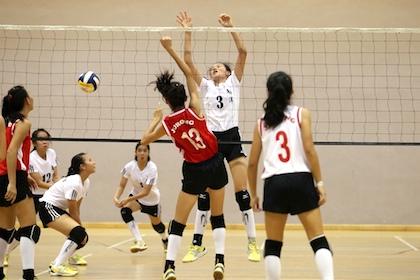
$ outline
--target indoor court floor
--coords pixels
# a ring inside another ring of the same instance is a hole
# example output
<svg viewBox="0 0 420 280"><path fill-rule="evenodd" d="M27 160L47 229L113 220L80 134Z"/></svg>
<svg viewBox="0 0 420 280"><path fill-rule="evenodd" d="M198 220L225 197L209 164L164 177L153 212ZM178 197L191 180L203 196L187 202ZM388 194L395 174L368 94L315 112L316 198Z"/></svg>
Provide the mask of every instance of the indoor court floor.
<svg viewBox="0 0 420 280"><path fill-rule="evenodd" d="M402 280L420 280L420 232L416 230L393 231L385 230L358 230L326 229L326 234L333 251L334 257L335 279L346 280L356 280L360 279L383 280L391 279ZM73 279L160 279L165 261L165 254L159 237L148 224L140 224L140 230L145 241L148 245L148 250L132 254L128 248L134 243L129 230L121 225L100 227L86 224L89 237L89 243L79 251L88 262L87 266L78 266L79 273ZM312 252L304 231L298 228L286 230L282 254L282 279L295 279L306 280L319 279ZM227 227L225 258L225 279L265 279L263 258L260 262L251 262L247 260L246 247L247 241L245 231L240 225ZM198 279L202 280L213 279L212 274L214 262L214 249L211 228L207 226L203 242L207 247L208 253L194 263L181 263L192 237L192 227L188 226L185 232L176 262L177 279ZM66 237L51 229L42 229L40 241L36 246L35 272L40 280L59 278L54 276L50 276L47 269L50 261L57 255ZM10 254L9 265L5 270L8 280L21 279L21 265L19 247ZM263 244L265 233L262 229L257 229L257 238L259 245Z"/></svg>

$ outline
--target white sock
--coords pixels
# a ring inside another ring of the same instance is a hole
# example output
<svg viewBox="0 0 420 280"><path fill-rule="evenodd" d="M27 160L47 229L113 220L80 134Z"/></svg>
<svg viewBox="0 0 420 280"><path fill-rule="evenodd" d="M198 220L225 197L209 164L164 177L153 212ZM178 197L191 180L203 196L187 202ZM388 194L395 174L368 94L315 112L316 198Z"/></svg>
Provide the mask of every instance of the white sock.
<svg viewBox="0 0 420 280"><path fill-rule="evenodd" d="M208 215L209 211L207 211L197 210L196 215L194 229L194 234L199 234L203 235L208 219Z"/></svg>
<svg viewBox="0 0 420 280"><path fill-rule="evenodd" d="M168 247L166 256L166 260L168 260L175 261L179 247L181 243L182 236L171 234L170 234L168 238Z"/></svg>
<svg viewBox="0 0 420 280"><path fill-rule="evenodd" d="M12 242L12 243L9 244L6 251L6 254L10 254L10 252L14 250L19 244L20 242L16 239L14 238Z"/></svg>
<svg viewBox="0 0 420 280"><path fill-rule="evenodd" d="M250 238L254 238L255 240L256 234L255 221L254 217L254 213L252 209L248 209L250 210L242 211L242 217L247 234L247 236Z"/></svg>
<svg viewBox="0 0 420 280"><path fill-rule="evenodd" d="M4 260L5 255L8 244L5 239L0 238L0 260ZM1 267L3 267L3 262L0 266Z"/></svg>
<svg viewBox="0 0 420 280"><path fill-rule="evenodd" d="M21 236L20 241L21 247L20 245L20 250L22 262L22 266L23 270L28 269L34 269L35 248L35 242L30 239L27 237Z"/></svg>
<svg viewBox="0 0 420 280"><path fill-rule="evenodd" d="M224 255L225 249L225 241L226 229L224 228L217 228L213 230L214 243L215 247L215 254L220 254Z"/></svg>
<svg viewBox="0 0 420 280"><path fill-rule="evenodd" d="M333 265L333 260L332 255L330 250L323 248L320 249L315 252L315 257L316 265L321 276L321 280L333 280L334 278Z"/></svg>
<svg viewBox="0 0 420 280"><path fill-rule="evenodd" d="M58 267L67 261L69 257L73 255L76 250L77 246L78 246L77 243L71 240L67 239L64 243L58 256L57 257L54 261L54 266L57 267Z"/></svg>
<svg viewBox="0 0 420 280"><path fill-rule="evenodd" d="M267 280L279 280L281 276L281 264L279 256L269 255L264 258L265 265L266 279Z"/></svg>
<svg viewBox="0 0 420 280"><path fill-rule="evenodd" d="M139 230L138 225L135 220L133 220L127 223L126 224L133 236L136 241L143 241Z"/></svg>

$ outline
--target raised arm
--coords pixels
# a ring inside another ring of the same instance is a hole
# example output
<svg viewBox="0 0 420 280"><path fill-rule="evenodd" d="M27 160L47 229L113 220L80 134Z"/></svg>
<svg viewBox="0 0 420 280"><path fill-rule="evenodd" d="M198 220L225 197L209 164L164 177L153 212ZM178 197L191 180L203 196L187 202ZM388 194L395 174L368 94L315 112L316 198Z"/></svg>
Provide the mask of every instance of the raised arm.
<svg viewBox="0 0 420 280"><path fill-rule="evenodd" d="M245 65L247 55L247 51L243 41L242 39L237 32L231 32L231 34L233 38L238 51L238 55L237 60L235 66L235 74L239 81L241 81L243 76ZM233 23L231 18L228 14L224 13L220 15L218 20L221 25L228 28L233 27Z"/></svg>
<svg viewBox="0 0 420 280"><path fill-rule="evenodd" d="M175 50L172 45L172 41L171 37L161 37L161 44L167 51L175 61L184 74L187 81L187 85L190 97L190 102L189 106L198 116L202 116L201 111L201 107L197 90L196 85L194 80L194 76L190 68L182 58Z"/></svg>

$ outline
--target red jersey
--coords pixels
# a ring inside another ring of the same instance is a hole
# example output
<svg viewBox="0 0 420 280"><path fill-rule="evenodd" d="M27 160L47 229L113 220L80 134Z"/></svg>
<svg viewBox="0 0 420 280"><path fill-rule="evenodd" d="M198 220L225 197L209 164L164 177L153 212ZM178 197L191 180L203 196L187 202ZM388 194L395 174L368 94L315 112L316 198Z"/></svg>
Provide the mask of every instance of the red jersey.
<svg viewBox="0 0 420 280"><path fill-rule="evenodd" d="M20 170L25 171L28 173L29 165L31 142L30 132L28 130L28 134L25 138L23 142L20 146L18 150L17 156L17 160L16 171ZM17 123L22 120L17 120L13 123L9 122L6 128L5 135L6 133L6 147L9 147L10 143L12 139L16 123ZM4 160L0 162L0 175L6 175L7 173L7 163L5 158Z"/></svg>
<svg viewBox="0 0 420 280"><path fill-rule="evenodd" d="M217 153L218 149L218 143L217 139L207 126L206 120L197 116L193 110L189 108L185 108L168 115L162 122L162 123L167 135L171 136L173 141L180 151L186 161L192 163L198 163L209 159Z"/></svg>

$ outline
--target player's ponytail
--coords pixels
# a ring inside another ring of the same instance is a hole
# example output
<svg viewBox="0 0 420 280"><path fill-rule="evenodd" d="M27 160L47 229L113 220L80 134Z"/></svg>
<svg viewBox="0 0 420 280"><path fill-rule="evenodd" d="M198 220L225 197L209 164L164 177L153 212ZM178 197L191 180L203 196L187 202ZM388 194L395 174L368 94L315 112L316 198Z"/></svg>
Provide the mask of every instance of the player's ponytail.
<svg viewBox="0 0 420 280"><path fill-rule="evenodd" d="M160 92L165 100L167 100L172 110L184 107L187 97L184 85L178 82L173 82L174 73L170 74L169 71L166 71L157 76L157 80L155 82L151 82L156 84L156 88Z"/></svg>
<svg viewBox="0 0 420 280"><path fill-rule="evenodd" d="M279 71L270 75L267 81L267 86L268 96L266 100L263 105L264 110L265 114L263 118L264 122L267 127L275 127L283 121L284 117L284 111L286 107L290 104L290 98L293 91L292 82L290 76L283 72Z"/></svg>
<svg viewBox="0 0 420 280"><path fill-rule="evenodd" d="M19 112L24 108L26 98L29 96L27 90L23 86L19 85L10 89L5 97L3 98L2 115L5 120L6 124L9 122L14 122L18 119L23 120L24 116Z"/></svg>
<svg viewBox="0 0 420 280"><path fill-rule="evenodd" d="M87 154L82 152L74 156L71 161L71 166L69 167L67 176L78 174L80 174L80 165L83 164L84 164L84 155L86 155Z"/></svg>

